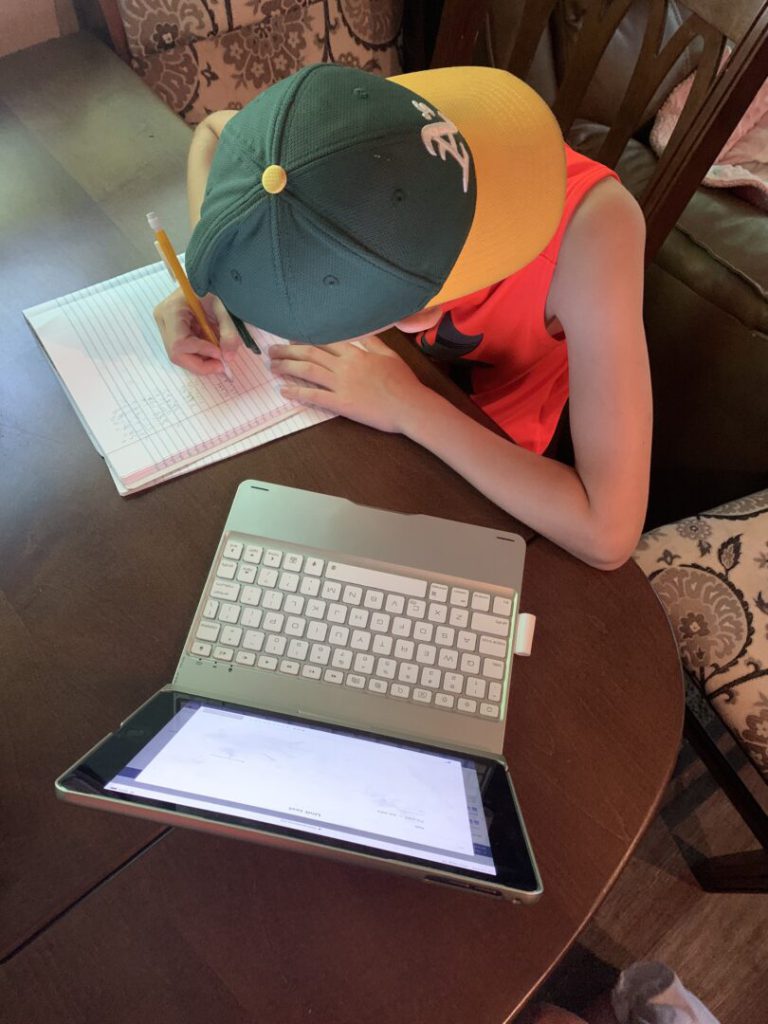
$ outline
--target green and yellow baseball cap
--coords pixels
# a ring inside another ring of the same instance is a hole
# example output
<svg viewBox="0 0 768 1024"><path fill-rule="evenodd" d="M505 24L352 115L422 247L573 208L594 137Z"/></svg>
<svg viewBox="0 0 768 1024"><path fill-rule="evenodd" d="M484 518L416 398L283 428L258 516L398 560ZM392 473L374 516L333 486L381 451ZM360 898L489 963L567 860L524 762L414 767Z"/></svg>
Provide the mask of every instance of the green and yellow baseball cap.
<svg viewBox="0 0 768 1024"><path fill-rule="evenodd" d="M222 130L207 183L201 216L187 249L186 270L197 293L214 292L239 319L293 341L322 344L367 334L425 308L466 295L514 273L537 256L552 238L562 215L565 191L565 152L559 126L547 106L530 87L505 71L484 67L458 67L429 70L385 79L344 65L311 65L270 87L241 110Z"/></svg>

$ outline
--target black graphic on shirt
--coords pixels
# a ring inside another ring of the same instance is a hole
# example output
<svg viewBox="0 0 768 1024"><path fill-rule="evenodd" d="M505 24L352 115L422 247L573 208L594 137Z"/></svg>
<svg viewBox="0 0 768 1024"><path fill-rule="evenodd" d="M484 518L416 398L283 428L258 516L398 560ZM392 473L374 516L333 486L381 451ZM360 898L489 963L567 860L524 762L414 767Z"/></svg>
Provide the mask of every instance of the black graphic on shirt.
<svg viewBox="0 0 768 1024"><path fill-rule="evenodd" d="M419 337L418 342L423 351L435 358L446 360L456 360L468 355L476 349L482 342L484 337L482 333L475 335L464 335L453 323L451 312L449 310L441 319L436 326L425 332Z"/></svg>

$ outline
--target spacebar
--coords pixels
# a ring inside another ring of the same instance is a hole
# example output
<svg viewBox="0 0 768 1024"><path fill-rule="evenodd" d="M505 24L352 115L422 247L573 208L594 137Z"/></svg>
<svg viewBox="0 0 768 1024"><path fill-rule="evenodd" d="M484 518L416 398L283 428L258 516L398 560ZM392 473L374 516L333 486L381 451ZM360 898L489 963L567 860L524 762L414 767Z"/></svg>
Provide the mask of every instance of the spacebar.
<svg viewBox="0 0 768 1024"><path fill-rule="evenodd" d="M331 580L389 591L397 592L419 598L425 598L427 591L427 585L425 581L396 574L335 562L329 562L326 571L326 578Z"/></svg>

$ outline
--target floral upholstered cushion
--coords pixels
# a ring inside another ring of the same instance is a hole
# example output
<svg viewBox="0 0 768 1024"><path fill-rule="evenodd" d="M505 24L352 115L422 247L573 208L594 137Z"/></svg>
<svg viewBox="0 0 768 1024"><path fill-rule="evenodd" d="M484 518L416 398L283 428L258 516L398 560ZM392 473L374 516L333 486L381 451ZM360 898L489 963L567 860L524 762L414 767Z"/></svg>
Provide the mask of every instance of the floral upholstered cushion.
<svg viewBox="0 0 768 1024"><path fill-rule="evenodd" d="M643 536L634 557L648 577L671 622L684 667L714 709L730 729L760 772L768 779L768 489L670 525L651 530Z"/></svg>
<svg viewBox="0 0 768 1024"><path fill-rule="evenodd" d="M264 89L309 63L330 62L352 65L387 76L401 72L399 49L403 0L115 0L125 29L132 67L171 109L183 116L187 122L194 125L215 109L238 109Z"/></svg>

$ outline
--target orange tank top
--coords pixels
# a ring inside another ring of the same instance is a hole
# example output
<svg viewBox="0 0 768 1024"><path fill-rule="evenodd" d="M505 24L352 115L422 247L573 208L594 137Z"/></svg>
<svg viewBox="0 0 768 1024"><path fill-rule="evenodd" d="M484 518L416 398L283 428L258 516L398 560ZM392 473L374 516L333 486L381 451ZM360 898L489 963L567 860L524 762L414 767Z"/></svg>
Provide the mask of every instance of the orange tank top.
<svg viewBox="0 0 768 1024"><path fill-rule="evenodd" d="M545 307L563 236L580 201L595 184L609 177L619 180L614 171L566 147L566 195L563 216L554 237L540 255L512 276L465 297L444 304L444 313L437 325L415 339L425 352L442 361L462 360L471 363L472 399L520 446L541 454L551 441L568 396L568 367L565 337L554 338L545 327Z"/></svg>

